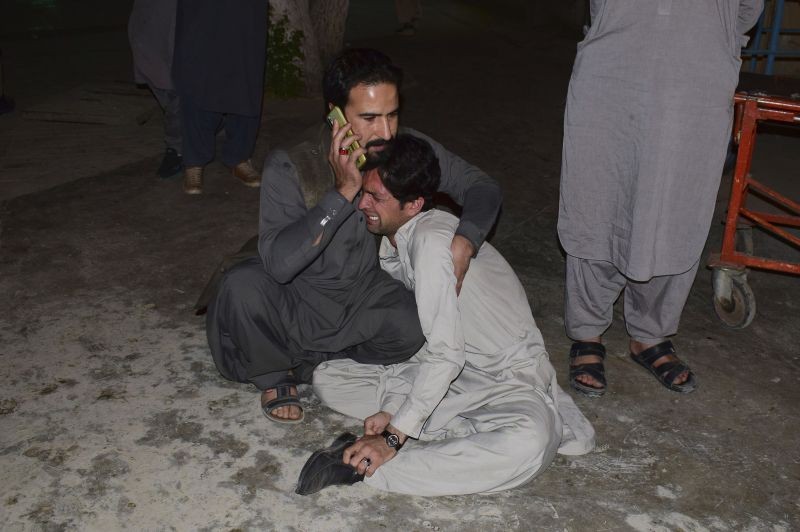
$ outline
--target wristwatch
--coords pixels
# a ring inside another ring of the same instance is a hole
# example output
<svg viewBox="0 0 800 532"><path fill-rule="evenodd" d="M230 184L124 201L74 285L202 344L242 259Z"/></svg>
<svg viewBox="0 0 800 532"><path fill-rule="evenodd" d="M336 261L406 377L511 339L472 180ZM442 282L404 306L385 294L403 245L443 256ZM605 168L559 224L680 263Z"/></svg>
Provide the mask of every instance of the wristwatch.
<svg viewBox="0 0 800 532"><path fill-rule="evenodd" d="M404 444L400 442L399 436L386 430L384 430L381 435L381 436L385 438L386 443L389 447L395 449L393 450L398 451L402 448Z"/></svg>

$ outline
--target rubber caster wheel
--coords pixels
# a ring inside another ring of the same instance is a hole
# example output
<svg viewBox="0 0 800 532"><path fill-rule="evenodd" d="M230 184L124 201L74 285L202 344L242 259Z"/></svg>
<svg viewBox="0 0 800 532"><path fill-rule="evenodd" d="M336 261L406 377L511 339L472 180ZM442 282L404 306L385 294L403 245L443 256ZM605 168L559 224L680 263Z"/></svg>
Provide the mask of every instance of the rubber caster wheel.
<svg viewBox="0 0 800 532"><path fill-rule="evenodd" d="M712 276L714 292L713 301L715 313L725 326L732 329L742 329L750 325L756 314L756 303L754 294L747 282L746 273L734 270L714 269Z"/></svg>

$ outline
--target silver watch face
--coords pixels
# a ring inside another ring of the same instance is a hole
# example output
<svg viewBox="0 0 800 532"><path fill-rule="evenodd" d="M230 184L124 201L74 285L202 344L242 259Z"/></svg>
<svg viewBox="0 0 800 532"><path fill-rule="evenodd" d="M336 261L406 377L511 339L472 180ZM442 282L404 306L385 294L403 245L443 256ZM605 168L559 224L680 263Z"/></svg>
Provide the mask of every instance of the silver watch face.
<svg viewBox="0 0 800 532"><path fill-rule="evenodd" d="M386 438L387 445L393 448L396 448L399 444L399 438L397 435L393 434L389 434Z"/></svg>

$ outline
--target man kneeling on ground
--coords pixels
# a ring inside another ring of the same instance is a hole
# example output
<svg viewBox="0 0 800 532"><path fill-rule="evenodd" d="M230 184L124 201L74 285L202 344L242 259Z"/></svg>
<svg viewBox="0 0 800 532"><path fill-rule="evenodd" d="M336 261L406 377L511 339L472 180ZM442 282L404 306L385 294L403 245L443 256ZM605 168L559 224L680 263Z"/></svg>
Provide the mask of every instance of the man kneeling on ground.
<svg viewBox="0 0 800 532"><path fill-rule="evenodd" d="M518 486L534 478L550 464L556 454L584 454L594 447L594 430L569 397L559 387L522 286L510 266L491 245L484 243L471 263L460 293L456 293L450 245L459 220L450 214L430 207L440 179L440 165L430 145L420 138L399 134L386 162L365 174L360 205L369 232L384 235L379 252L382 268L414 292L426 345L408 361L386 366L363 364L347 359L325 361L315 369L312 389L326 405L344 414L364 420L364 437L343 434L328 448L314 453L302 470L296 492L307 495L333 484L351 484L361 480L381 490L420 495L443 495L501 491Z"/></svg>

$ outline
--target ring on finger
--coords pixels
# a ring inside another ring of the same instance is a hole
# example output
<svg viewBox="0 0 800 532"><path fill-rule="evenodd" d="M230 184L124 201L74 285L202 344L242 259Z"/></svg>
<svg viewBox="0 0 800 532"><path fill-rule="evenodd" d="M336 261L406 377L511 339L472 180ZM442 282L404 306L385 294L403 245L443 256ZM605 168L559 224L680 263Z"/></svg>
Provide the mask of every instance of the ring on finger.
<svg viewBox="0 0 800 532"><path fill-rule="evenodd" d="M344 156L349 155L349 150L345 148L341 148L341 146L338 151L340 155Z"/></svg>
<svg viewBox="0 0 800 532"><path fill-rule="evenodd" d="M370 468L371 464L371 459L366 457L361 462L365 464L365 468L368 469Z"/></svg>

